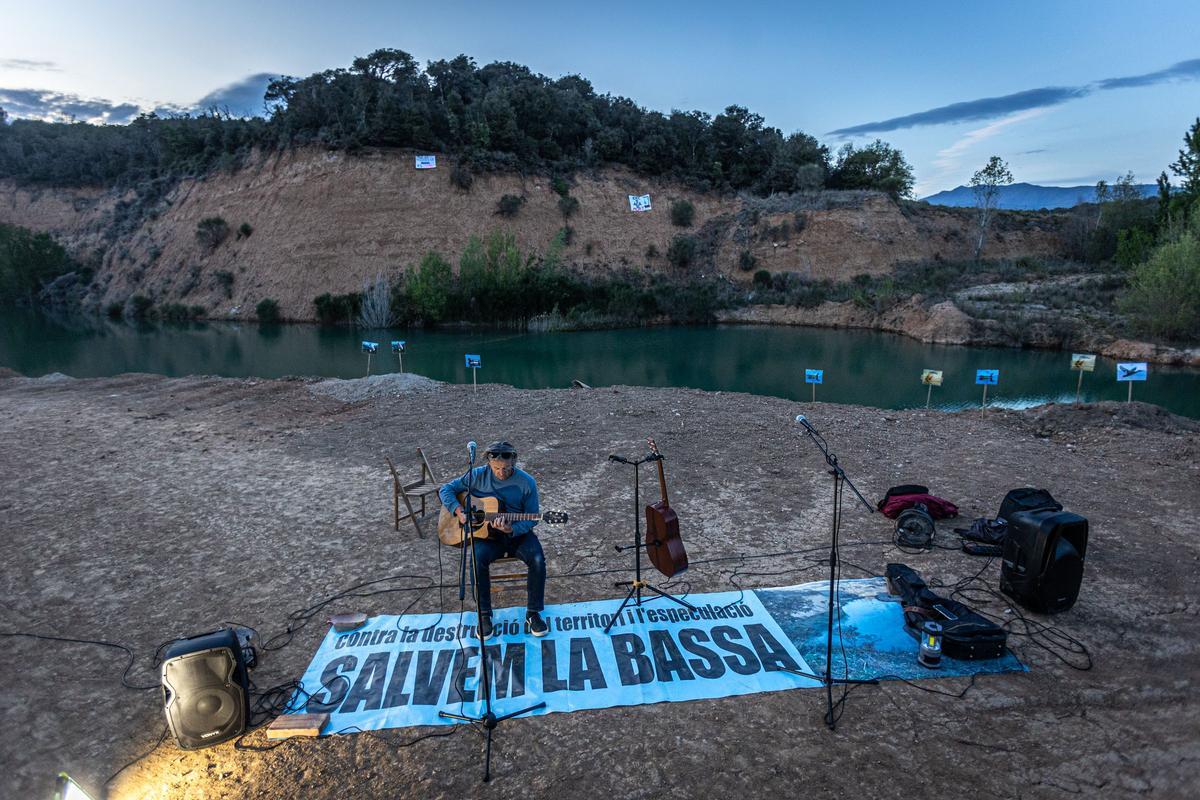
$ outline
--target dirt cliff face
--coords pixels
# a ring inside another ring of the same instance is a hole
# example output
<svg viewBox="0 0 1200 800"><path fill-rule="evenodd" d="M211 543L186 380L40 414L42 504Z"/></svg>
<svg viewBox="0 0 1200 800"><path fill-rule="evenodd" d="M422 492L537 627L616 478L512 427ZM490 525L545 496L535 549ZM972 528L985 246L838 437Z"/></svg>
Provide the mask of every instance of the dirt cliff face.
<svg viewBox="0 0 1200 800"><path fill-rule="evenodd" d="M250 317L259 299L276 298L286 319L311 319L316 295L357 291L379 273L394 279L433 249L455 262L470 238L501 229L513 233L524 252L542 253L565 223L549 181L544 175L480 174L466 192L449 182L451 159L441 156L436 170L416 170L410 153L380 152L352 155L307 149L260 157L240 170L182 182L154 208L139 207L135 197L97 189L23 189L0 181L0 220L52 233L97 272L86 304L96 308L141 293L156 301L201 305L213 317ZM570 192L580 206L568 222L575 233L564 254L565 263L592 273L630 268L703 275L719 272L744 282L758 269L796 272L815 279L845 280L858 273L883 274L901 262L934 258L957 259L971 257L971 214L960 209L899 205L879 194L831 193L764 199L696 193L668 180L642 178L623 169L575 175ZM989 256L1055 255L1063 249L1055 217L1002 214L987 245ZM696 237L698 257L681 271L665 258L673 236ZM231 235L214 248L197 241L197 223L215 215L227 221ZM671 225L670 204L685 198L695 206L695 219L689 229ZM514 218L497 216L497 201L506 193L526 198ZM629 211L630 195L651 194L654 209L646 214ZM243 222L253 228L249 237L236 234Z"/></svg>

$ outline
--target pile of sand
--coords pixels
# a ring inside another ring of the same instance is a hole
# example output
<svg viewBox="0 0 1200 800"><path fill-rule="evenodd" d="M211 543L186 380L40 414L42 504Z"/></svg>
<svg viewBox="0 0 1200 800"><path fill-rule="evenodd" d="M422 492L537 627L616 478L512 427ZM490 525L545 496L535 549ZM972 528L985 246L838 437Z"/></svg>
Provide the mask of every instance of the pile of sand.
<svg viewBox="0 0 1200 800"><path fill-rule="evenodd" d="M411 373L391 373L380 375L374 375L358 379L326 379L310 385L310 391L319 395L329 396L347 402L355 402L378 397L399 397L407 394L436 392L442 384L437 381Z"/></svg>

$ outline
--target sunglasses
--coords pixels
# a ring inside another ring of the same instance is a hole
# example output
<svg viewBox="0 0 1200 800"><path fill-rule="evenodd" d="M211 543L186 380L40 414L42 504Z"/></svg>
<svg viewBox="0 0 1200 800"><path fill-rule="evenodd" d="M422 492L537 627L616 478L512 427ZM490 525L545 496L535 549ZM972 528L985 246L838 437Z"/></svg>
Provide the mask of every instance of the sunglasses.
<svg viewBox="0 0 1200 800"><path fill-rule="evenodd" d="M503 452L501 453L491 453L490 458L498 460L514 460L517 454L513 452Z"/></svg>

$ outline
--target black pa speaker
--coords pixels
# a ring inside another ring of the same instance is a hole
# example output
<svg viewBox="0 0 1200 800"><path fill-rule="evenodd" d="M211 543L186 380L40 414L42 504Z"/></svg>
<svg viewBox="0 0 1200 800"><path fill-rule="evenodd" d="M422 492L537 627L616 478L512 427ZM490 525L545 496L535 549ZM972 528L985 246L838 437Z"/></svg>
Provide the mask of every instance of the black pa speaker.
<svg viewBox="0 0 1200 800"><path fill-rule="evenodd" d="M237 635L231 628L174 642L165 652L161 670L161 679L164 710L170 730L181 749L190 750L203 748L235 738L245 730L249 704L247 667Z"/></svg>
<svg viewBox="0 0 1200 800"><path fill-rule="evenodd" d="M1049 509L1013 512L1008 518L1008 532L1004 542L1000 586L1002 591L1030 610L1043 613L1056 613L1068 610L1076 602L1081 584L1088 537L1088 523L1086 518L1072 513Z"/></svg>

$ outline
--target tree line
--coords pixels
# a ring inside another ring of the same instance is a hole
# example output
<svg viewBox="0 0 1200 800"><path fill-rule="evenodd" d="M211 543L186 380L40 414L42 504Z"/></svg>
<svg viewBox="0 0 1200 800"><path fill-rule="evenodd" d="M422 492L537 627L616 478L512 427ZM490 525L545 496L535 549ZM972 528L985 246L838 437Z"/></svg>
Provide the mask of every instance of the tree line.
<svg viewBox="0 0 1200 800"><path fill-rule="evenodd" d="M271 82L263 98L269 119L237 119L217 112L166 118L145 114L126 127L17 120L0 127L0 176L28 183L130 185L156 177L198 173L239 163L255 146L273 150L308 144L351 152L370 147L410 148L455 154L472 170L568 171L618 163L646 176L670 176L701 190L748 191L761 195L828 188L881 190L898 197L911 195L913 174L902 153L879 140L862 148L847 144L835 153L806 132L783 133L743 106L731 105L715 116L699 111L659 112L642 108L629 98L597 93L589 81L575 74L552 80L512 61L479 66L468 56L428 62L423 69L410 54L394 49L382 49L353 60L350 67L322 71L303 78L283 76Z"/></svg>
<svg viewBox="0 0 1200 800"><path fill-rule="evenodd" d="M1179 182L1176 187L1165 169L1157 177L1158 195L1155 199L1143 198L1131 171L1111 182L1100 180L1095 188L1096 202L1078 205L1072 210L1063 234L1069 256L1088 264L1110 264L1125 272L1127 285L1117 305L1139 333L1186 342L1200 342L1200 117L1184 134L1184 145L1169 168ZM1012 183L1014 177L1003 159L995 155L971 178L977 204L975 260L982 256L1000 187Z"/></svg>

